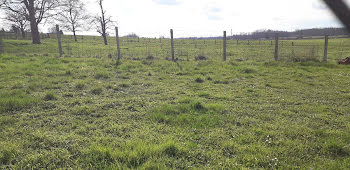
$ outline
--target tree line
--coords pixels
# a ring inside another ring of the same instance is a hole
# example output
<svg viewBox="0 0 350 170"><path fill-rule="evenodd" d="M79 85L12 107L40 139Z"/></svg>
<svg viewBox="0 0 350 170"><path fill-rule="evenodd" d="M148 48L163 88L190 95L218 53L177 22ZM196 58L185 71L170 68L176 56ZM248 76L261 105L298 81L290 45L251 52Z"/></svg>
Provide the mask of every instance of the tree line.
<svg viewBox="0 0 350 170"><path fill-rule="evenodd" d="M274 39L276 33L279 37L288 38L292 38L301 39L310 37L325 36L325 35L334 36L349 35L349 34L345 28L313 28L311 29L303 29L292 31L284 31L264 30L259 30L252 33L243 34L237 35L235 35L231 38L238 39Z"/></svg>
<svg viewBox="0 0 350 170"><path fill-rule="evenodd" d="M22 37L25 38L27 29L29 28L31 35L33 44L40 44L41 42L39 30L39 25L44 23L53 21L59 24L64 30L72 32L75 40L78 41L75 32L94 29L103 37L105 45L109 44L107 40L108 31L114 27L116 23L108 13L104 8L104 0L95 0L96 4L100 8L100 13L95 15L90 15L87 10L83 0L0 0L0 10L4 11L5 15L4 20L12 24L11 29L21 33Z"/></svg>
<svg viewBox="0 0 350 170"><path fill-rule="evenodd" d="M228 39L243 40L269 40L274 39L276 34L281 38L300 39L316 37L325 36L325 35L332 36L350 36L350 35L346 28L313 28L311 29L302 29L293 31L289 31L267 30L259 30L249 33L244 33L236 34L231 36L227 36ZM220 39L224 38L221 36L217 36L219 37L198 37L180 38L183 39Z"/></svg>

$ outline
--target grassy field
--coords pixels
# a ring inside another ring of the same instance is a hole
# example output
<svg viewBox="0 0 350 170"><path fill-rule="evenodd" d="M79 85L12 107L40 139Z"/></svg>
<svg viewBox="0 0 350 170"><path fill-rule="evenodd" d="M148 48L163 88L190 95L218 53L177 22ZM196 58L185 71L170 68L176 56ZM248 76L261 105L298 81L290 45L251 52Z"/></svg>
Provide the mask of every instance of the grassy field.
<svg viewBox="0 0 350 170"><path fill-rule="evenodd" d="M184 53L182 59L190 61L173 62L162 59L169 56L166 47L160 47L165 40L157 46L146 47L131 43L123 44L124 57L117 66L115 62L113 44L107 47L84 40L86 44L69 42L69 47L81 47L62 58L56 58L57 52L54 39L47 39L40 45L31 45L29 41L5 40L5 55L0 56L0 169L7 169L193 169L330 169L346 169L350 167L350 71L349 66L339 66L335 62L340 52L336 45L330 48L330 63L323 63L315 61L301 62L272 62L273 53L254 51L243 45L239 48L230 48L228 62L221 62L219 40L216 48L214 40L202 41L202 51L184 46L177 54ZM210 58L206 61L196 61L192 59L201 52ZM318 44L322 47L322 40L300 40L306 44ZM193 40L176 40L182 42L194 45ZM147 55L155 55L155 60L146 60ZM344 44L349 40L331 40ZM113 58L109 58L108 54L113 54ZM344 56L350 52L343 51Z"/></svg>

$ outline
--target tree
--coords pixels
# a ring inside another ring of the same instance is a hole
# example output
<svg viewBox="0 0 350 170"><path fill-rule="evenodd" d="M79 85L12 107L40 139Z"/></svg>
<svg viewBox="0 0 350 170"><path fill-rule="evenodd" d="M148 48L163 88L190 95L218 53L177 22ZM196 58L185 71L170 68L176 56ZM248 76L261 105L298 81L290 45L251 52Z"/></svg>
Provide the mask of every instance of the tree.
<svg viewBox="0 0 350 170"><path fill-rule="evenodd" d="M26 16L22 14L24 14L26 13L26 9L21 6L17 6L20 8L15 10L21 12L15 12L10 10L5 12L6 17L4 19L12 23L12 29L16 28L17 32L16 33L16 36L18 32L21 32L22 39L25 39L26 35L26 33L25 31L28 25L28 21L26 20Z"/></svg>
<svg viewBox="0 0 350 170"><path fill-rule="evenodd" d="M104 44L107 45L108 45L107 38L107 34L108 36L107 30L112 29L113 23L114 23L111 18L113 17L106 15L106 10L104 10L103 5L103 1L105 0L98 0L97 2L99 6L101 11L101 15L98 15L94 17L94 21L97 29L97 32L100 33L104 40Z"/></svg>
<svg viewBox="0 0 350 170"><path fill-rule="evenodd" d="M35 44L40 44L40 36L38 26L42 21L47 19L53 16L54 14L50 13L57 7L58 7L59 3L60 0L5 0L4 2L5 8L9 11L11 11L19 14L20 15L24 15L26 18L30 23L31 32L32 36L32 43ZM20 5L21 6L26 9L24 14L22 10L18 10Z"/></svg>
<svg viewBox="0 0 350 170"><path fill-rule="evenodd" d="M84 26L84 21L88 21L89 17L85 12L86 11L84 3L81 2L81 0L63 0L61 6L60 4L59 12L56 18L57 22L58 20L60 25L67 30L73 32L74 38L77 42L76 31Z"/></svg>
<svg viewBox="0 0 350 170"><path fill-rule="evenodd" d="M4 6L5 6L5 0L0 0L0 8Z"/></svg>

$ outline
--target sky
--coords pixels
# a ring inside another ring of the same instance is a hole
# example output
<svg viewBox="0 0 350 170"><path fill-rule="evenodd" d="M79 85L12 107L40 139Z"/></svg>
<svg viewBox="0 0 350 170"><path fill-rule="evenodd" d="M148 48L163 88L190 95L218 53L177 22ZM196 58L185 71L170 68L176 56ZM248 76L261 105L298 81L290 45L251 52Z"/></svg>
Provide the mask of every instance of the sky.
<svg viewBox="0 0 350 170"><path fill-rule="evenodd" d="M174 29L174 36L178 38L181 37L197 37L220 36L225 29L228 35L232 34L238 34L244 32L252 32L261 29L267 29L291 31L296 29L330 27L340 27L341 25L332 14L325 6L321 0L105 0L104 5L108 15L112 16L114 21L116 21L119 28L120 35L126 35L130 33L135 33L140 36L145 37L158 37L162 36L169 37L169 29ZM87 4L87 10L91 13L98 13L99 9L96 0L81 0ZM95 34L94 30L90 30L89 34ZM350 0L346 0L349 5Z"/></svg>

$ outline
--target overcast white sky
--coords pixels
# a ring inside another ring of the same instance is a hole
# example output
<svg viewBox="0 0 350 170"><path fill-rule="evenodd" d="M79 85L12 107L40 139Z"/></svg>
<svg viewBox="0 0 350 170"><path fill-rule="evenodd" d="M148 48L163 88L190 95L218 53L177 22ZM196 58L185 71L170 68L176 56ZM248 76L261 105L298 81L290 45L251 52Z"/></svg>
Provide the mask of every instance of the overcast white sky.
<svg viewBox="0 0 350 170"><path fill-rule="evenodd" d="M169 36L169 29L173 28L175 33L175 37L202 36L216 36L221 35L223 30L226 30L230 36L232 28L233 33L250 32L260 29L291 30L306 28L333 27L337 27L341 26L339 23L323 4L321 0L105 0L105 7L108 14L112 16L117 22L120 29L120 34L123 35L133 32L141 36L150 37ZM99 12L96 0L81 0L87 3L87 7L88 11L95 13ZM346 0L349 4L350 0Z"/></svg>

